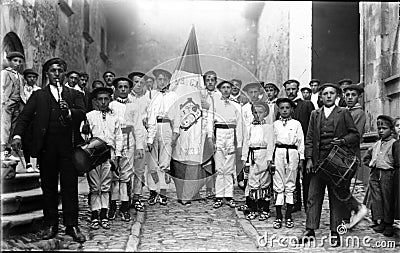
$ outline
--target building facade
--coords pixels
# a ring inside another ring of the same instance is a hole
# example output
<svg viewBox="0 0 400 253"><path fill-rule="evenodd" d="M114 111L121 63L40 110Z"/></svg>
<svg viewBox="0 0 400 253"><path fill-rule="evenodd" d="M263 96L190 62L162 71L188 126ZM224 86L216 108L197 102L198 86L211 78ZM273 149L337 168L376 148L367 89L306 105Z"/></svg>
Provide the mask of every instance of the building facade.
<svg viewBox="0 0 400 253"><path fill-rule="evenodd" d="M101 78L103 72L111 66L107 56L107 19L101 1L89 0L84 0L80 1L74 0L5 0L1 2L0 16L1 20L0 25L0 33L2 37L2 42L1 55L3 68L6 67L6 56L9 51L19 51L25 55L26 60L25 67L34 69L40 74L40 78L45 82L42 73L42 64L47 60L53 57L60 57L66 60L68 65L68 70L74 70L86 72L90 75L89 83L95 79ZM39 85L43 85L41 81Z"/></svg>

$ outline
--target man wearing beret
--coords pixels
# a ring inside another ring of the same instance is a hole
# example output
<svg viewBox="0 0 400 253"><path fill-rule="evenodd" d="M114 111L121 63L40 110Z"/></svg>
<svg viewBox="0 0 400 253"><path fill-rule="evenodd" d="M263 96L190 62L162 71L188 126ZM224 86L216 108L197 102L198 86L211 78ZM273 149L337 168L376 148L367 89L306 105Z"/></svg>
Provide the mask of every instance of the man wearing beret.
<svg viewBox="0 0 400 253"><path fill-rule="evenodd" d="M105 83L105 87L107 87L112 88L115 93L115 87L113 86L113 82L116 76L114 72L110 71L106 71L105 73L104 71L103 78Z"/></svg>
<svg viewBox="0 0 400 253"><path fill-rule="evenodd" d="M312 92L311 88L307 87L302 87L300 90L302 94L303 99L306 100L311 100L311 96Z"/></svg>
<svg viewBox="0 0 400 253"><path fill-rule="evenodd" d="M40 87L36 85L38 77L38 73L37 73L32 69L27 69L23 71L24 80L25 78L25 83L22 89L21 90L21 105L20 110L21 112L23 108L26 104L33 92L40 89ZM25 134L22 139L22 147L26 165L26 168L27 172L38 172L32 165L30 162L30 150L29 152L30 147L29 147L33 137L32 134L32 124L31 124L28 131L25 132Z"/></svg>
<svg viewBox="0 0 400 253"><path fill-rule="evenodd" d="M10 134L13 130L15 126L16 121L19 114L20 104L21 98L20 93L24 83L23 76L19 73L22 71L23 65L25 58L23 54L19 52L11 52L7 54L7 59L9 62L9 67L8 67L0 71L1 77L1 89L2 94L1 101L1 121L2 125L1 134L1 150L3 151L8 145L10 138Z"/></svg>
<svg viewBox="0 0 400 253"><path fill-rule="evenodd" d="M63 83L67 66L66 62L62 59L58 58L52 58L43 65L43 71L46 75L49 81L49 85L33 93L24 108L17 122L13 135L12 146L14 150L19 150L21 146L21 138L31 122L33 122L33 135L31 155L38 158L40 169L41 186L43 193L43 204L44 222L46 226L43 235L43 239L49 239L55 237L58 232L58 179L60 174L60 180L63 216L63 222L66 227L66 234L72 236L73 240L81 243L85 241L85 237L80 231L78 227L78 173L75 169L72 163L72 156L73 142L72 144L73 129L79 128L81 122L85 116L85 109L82 94L76 90L66 87Z"/></svg>
<svg viewBox="0 0 400 253"><path fill-rule="evenodd" d="M349 111L334 104L340 90L337 84L327 83L320 86L320 92L323 103L323 107L319 109L312 111L309 125L306 137L305 146L306 169L308 173L312 173L309 189L309 193L307 207L306 230L300 239L303 242L310 240L315 240L315 229L319 228L322 206L326 186L328 189L328 193L330 210L330 228L331 232L330 239L330 246L337 247L341 245L340 237L337 231L339 225L341 225L344 217L345 205L349 205L354 210L358 209L359 204L351 195L349 186L338 188L330 183L323 172L324 168L317 170L320 165L324 166L324 161L328 156L334 146L336 145L350 153L357 154L360 148L360 135L354 123ZM339 197L343 199L350 195L350 200L342 202Z"/></svg>
<svg viewBox="0 0 400 253"><path fill-rule="evenodd" d="M305 133L307 133L308 126L311 113L315 108L311 101L302 99L298 97L298 93L300 84L297 80L293 79L289 79L283 84L287 97L295 103L296 107L292 111L292 118L300 121L305 139ZM299 171L297 172L302 173L303 201L304 207L307 211L307 205L308 191L310 179L310 175L305 171ZM293 211L294 212L301 210L301 193L300 174L296 179L296 199Z"/></svg>

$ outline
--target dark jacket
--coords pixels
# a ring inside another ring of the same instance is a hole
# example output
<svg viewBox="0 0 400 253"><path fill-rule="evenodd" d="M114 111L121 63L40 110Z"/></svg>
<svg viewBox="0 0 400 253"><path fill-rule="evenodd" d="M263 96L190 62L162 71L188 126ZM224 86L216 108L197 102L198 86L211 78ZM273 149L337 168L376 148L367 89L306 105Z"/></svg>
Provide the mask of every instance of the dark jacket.
<svg viewBox="0 0 400 253"><path fill-rule="evenodd" d="M48 85L44 88L36 91L32 94L20 115L17 121L13 134L13 136L18 135L23 136L25 131L27 130L30 123L33 122L33 136L31 148L31 157L37 157L44 147L44 141L48 130L50 115L50 103L53 96ZM66 122L67 124L71 126L71 130L78 127L85 116L85 107L82 93L73 89L63 86L62 97L69 105L71 112L71 119Z"/></svg>
<svg viewBox="0 0 400 253"><path fill-rule="evenodd" d="M315 109L313 104L311 101L307 100L299 99L294 100L295 104L296 102L296 107L292 116L292 117L300 122L302 127L303 133L306 134L308 130L309 123L311 114L314 109ZM305 135L304 138L305 140Z"/></svg>
<svg viewBox="0 0 400 253"><path fill-rule="evenodd" d="M336 106L331 113L333 114L334 118L334 137L339 138L343 138L346 143L342 148L355 154L360 158L360 135L355 125L351 115L347 109ZM315 167L319 159L320 133L321 123L323 115L323 107L315 110L311 113L310 121L306 137L305 144L305 158L307 159L312 158L313 164Z"/></svg>
<svg viewBox="0 0 400 253"><path fill-rule="evenodd" d="M400 219L400 140L398 140L394 143L393 144L392 151L394 163L395 172L394 183L394 187L395 207L394 213L395 215L394 219Z"/></svg>

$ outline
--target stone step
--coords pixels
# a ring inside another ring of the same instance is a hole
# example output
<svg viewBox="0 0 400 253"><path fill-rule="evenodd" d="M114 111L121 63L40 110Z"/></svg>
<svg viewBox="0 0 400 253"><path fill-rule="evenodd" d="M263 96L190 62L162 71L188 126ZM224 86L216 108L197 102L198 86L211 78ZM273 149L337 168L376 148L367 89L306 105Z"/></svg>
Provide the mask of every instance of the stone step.
<svg viewBox="0 0 400 253"><path fill-rule="evenodd" d="M41 210L36 210L31 212L15 214L2 215L2 224L3 238L9 237L7 236L12 235L23 233L33 232L39 230L41 226L43 218L43 210L39 209Z"/></svg>
<svg viewBox="0 0 400 253"><path fill-rule="evenodd" d="M35 210L30 212L14 214L8 214L2 216L2 223L1 221L2 226L3 238L5 238L11 235L21 234L25 234L31 232L35 232L39 230L42 226L43 217L43 209L38 209L40 210ZM60 203L57 210L63 210Z"/></svg>
<svg viewBox="0 0 400 253"><path fill-rule="evenodd" d="M40 174L38 173L17 173L14 179L8 180L3 179L2 183L3 187L2 188L2 194L7 193L23 191L34 189L40 187Z"/></svg>
<svg viewBox="0 0 400 253"><path fill-rule="evenodd" d="M2 206L2 214L9 214L22 213L40 209L42 206L42 192L41 188L30 189L30 190L14 192L6 193L1 194Z"/></svg>

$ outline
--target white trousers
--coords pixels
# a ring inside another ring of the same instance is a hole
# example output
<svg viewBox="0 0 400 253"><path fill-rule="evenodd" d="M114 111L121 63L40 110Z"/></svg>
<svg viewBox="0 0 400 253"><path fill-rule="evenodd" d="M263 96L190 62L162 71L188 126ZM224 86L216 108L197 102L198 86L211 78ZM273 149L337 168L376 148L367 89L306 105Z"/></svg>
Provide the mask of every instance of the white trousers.
<svg viewBox="0 0 400 253"><path fill-rule="evenodd" d="M288 149L289 157L289 164L287 161L287 152L286 148L276 148L275 154L275 158L274 162L276 167L276 170L273 179L273 188L276 194L276 201L275 205L282 205L286 202L288 204L294 204L293 194L295 190L295 186L299 161L299 155L297 149Z"/></svg>
<svg viewBox="0 0 400 253"><path fill-rule="evenodd" d="M110 167L111 169L111 165L109 161L108 161L96 167L87 173L87 177L89 186L90 196L90 207L91 211L98 210L105 208L109 209L109 197L111 185L111 179L112 177Z"/></svg>
<svg viewBox="0 0 400 253"><path fill-rule="evenodd" d="M233 192L234 178L236 174L236 150L234 144L234 129L222 129L218 128L216 131L216 152L214 156L215 162L216 175L215 184L216 198L228 197L233 197Z"/></svg>
<svg viewBox="0 0 400 253"><path fill-rule="evenodd" d="M172 142L172 130L169 122L163 122L161 123L157 123L157 130L155 138L153 144L153 148L150 154L148 161L148 186L150 190L159 191L164 189L168 189L168 185L170 180L168 175L163 170L169 170L170 166L172 151L171 140Z"/></svg>
<svg viewBox="0 0 400 253"><path fill-rule="evenodd" d="M257 173L263 170L267 169L267 150L266 149L262 149L258 150L254 150L254 157L255 163L250 165L248 177L248 182L245 191L245 196L248 197L251 190L264 189L270 187L271 181L271 174L267 171L261 172L261 173L257 175Z"/></svg>

